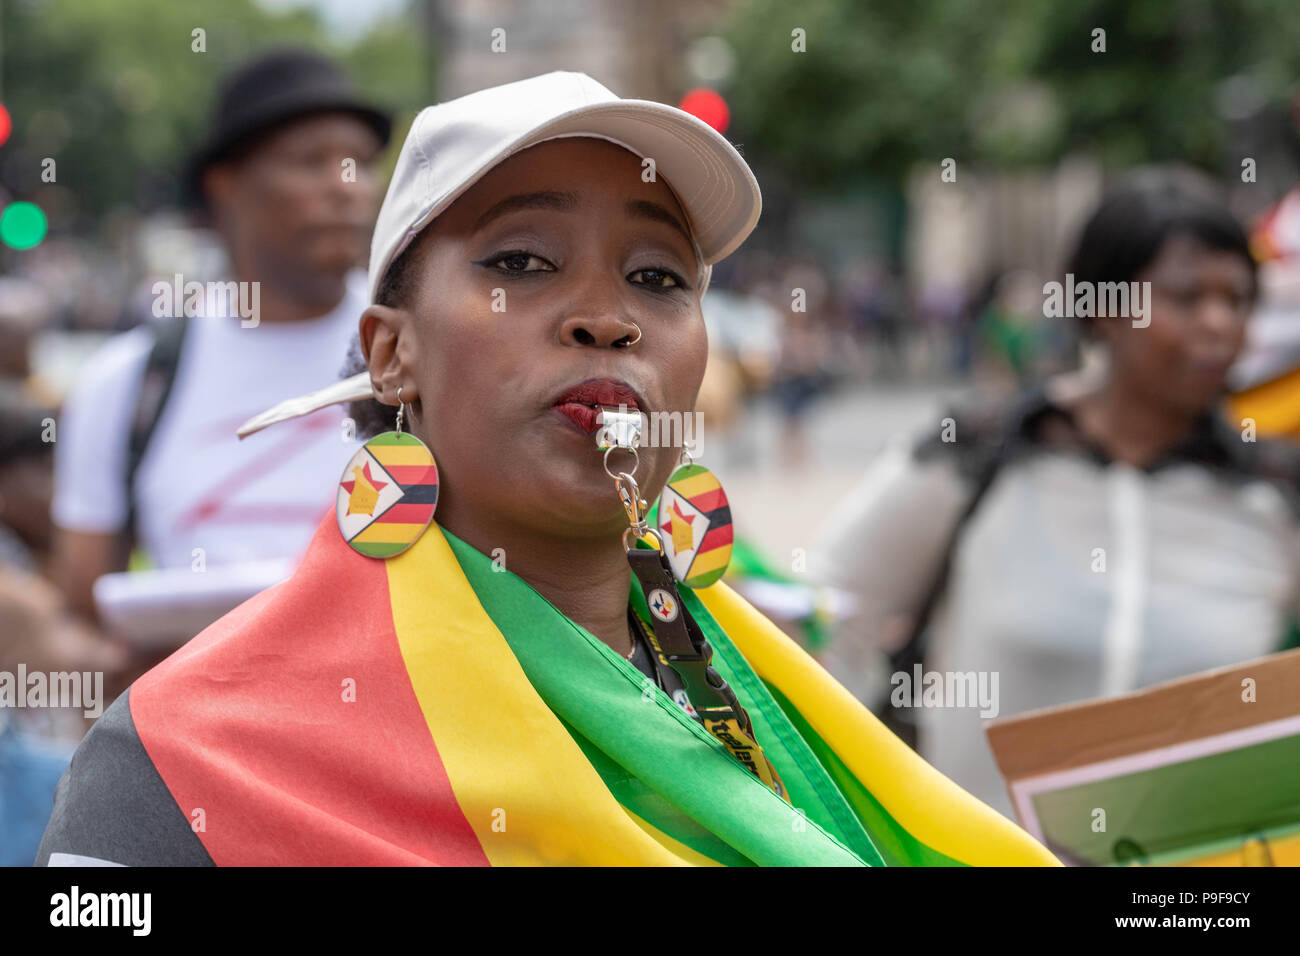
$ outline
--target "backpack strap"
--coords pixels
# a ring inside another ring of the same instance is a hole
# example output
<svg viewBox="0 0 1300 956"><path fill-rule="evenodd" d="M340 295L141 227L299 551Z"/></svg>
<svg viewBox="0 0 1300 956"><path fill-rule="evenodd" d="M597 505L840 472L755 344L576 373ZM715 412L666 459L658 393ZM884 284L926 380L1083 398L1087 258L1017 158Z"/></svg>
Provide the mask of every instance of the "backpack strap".
<svg viewBox="0 0 1300 956"><path fill-rule="evenodd" d="M163 318L153 325L154 340L146 364L129 433L125 485L128 501L128 518L123 534L123 546L128 556L138 543L137 520L137 499L135 491L135 479L171 392L177 373L182 348L189 326L188 317L181 315Z"/></svg>

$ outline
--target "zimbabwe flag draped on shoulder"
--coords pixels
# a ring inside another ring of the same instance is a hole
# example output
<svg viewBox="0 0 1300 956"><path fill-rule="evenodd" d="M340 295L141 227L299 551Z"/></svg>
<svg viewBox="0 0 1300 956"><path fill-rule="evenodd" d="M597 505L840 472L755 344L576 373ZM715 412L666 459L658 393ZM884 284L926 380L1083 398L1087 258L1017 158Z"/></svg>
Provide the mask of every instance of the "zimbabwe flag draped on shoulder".
<svg viewBox="0 0 1300 956"><path fill-rule="evenodd" d="M85 738L62 786L37 862L100 860L131 865L1022 865L1055 864L1054 858L1021 829L947 780L898 740L800 648L722 583L681 596L715 649L714 662L751 716L757 738L788 788L788 803L743 768L718 742L631 664L556 610L524 581L433 524L410 550L385 562L358 555L342 540L331 513L321 524L295 576L233 610L132 686ZM630 601L644 615L644 599L634 581Z"/></svg>

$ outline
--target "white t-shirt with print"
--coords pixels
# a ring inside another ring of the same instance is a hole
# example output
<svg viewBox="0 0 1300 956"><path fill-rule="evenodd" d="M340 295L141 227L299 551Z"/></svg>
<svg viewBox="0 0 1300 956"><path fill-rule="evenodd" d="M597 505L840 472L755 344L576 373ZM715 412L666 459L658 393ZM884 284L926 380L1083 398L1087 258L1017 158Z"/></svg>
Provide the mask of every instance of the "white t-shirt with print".
<svg viewBox="0 0 1300 956"><path fill-rule="evenodd" d="M197 547L208 565L299 557L325 512L333 506L335 485L356 444L343 427L346 406L331 406L239 440L234 432L243 421L281 401L320 388L338 379L367 301L365 275L358 271L348 277L346 294L334 311L315 319L244 327L239 317L203 316L190 319L173 386L136 476L138 539L159 568L190 567ZM53 520L67 530L106 533L120 531L128 520L129 504L125 478L130 428L154 335L146 326L112 338L87 364L82 378L66 402L56 436Z"/></svg>

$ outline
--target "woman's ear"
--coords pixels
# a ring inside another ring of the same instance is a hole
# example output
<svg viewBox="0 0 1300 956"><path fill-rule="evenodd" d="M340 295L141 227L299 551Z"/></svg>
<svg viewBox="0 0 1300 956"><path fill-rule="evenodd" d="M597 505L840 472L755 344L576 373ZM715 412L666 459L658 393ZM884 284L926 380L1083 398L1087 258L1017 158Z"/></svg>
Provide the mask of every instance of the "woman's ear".
<svg viewBox="0 0 1300 956"><path fill-rule="evenodd" d="M403 388L402 400L409 403L417 398L415 377L407 366L405 356L411 353L413 330L410 314L404 310L381 305L371 305L363 312L359 327L360 348L368 366L375 394L387 404L397 405L397 388Z"/></svg>

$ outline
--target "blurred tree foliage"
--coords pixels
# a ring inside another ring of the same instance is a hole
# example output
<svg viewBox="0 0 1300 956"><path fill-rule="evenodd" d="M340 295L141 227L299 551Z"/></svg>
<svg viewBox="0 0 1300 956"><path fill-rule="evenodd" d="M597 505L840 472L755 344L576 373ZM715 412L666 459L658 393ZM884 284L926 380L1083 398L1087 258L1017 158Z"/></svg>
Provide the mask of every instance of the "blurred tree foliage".
<svg viewBox="0 0 1300 956"><path fill-rule="evenodd" d="M1300 68L1300 0L803 0L737 0L721 30L735 49L737 68L726 89L737 137L760 145L752 154L767 167L779 164L794 186L840 190L898 180L913 162L941 160L1003 165L1049 162L1074 149L1091 149L1115 166L1175 157L1210 167L1224 158L1232 128L1223 121L1224 79L1238 77L1237 88L1274 104L1284 99ZM13 196L35 199L48 209L54 227L89 227L117 204L145 210L174 200L183 157L204 135L214 86L224 72L260 49L283 43L304 43L340 57L368 93L399 111L399 125L434 95L426 23L414 12L377 24L363 36L335 43L311 9L268 10L252 0L8 0L3 5L3 101L14 119L13 135L0 151L0 182ZM41 161L57 160L57 187L42 186ZM791 52L791 30L806 30L807 53ZM193 52L192 30L205 29L206 52ZM1106 52L1092 52L1096 28L1106 30Z"/></svg>
<svg viewBox="0 0 1300 956"><path fill-rule="evenodd" d="M1272 103L1286 99L1300 69L1300 2L1286 0L811 0L795 5L782 0L740 0L720 31L734 45L737 67L727 90L738 130L762 145L762 152L802 185L838 190L877 176L897 182L911 163L952 157L977 163L1007 165L1049 162L1072 150L1089 149L1113 166L1177 158L1212 168L1224 158L1231 130L1221 114L1225 80L1235 76L1252 95ZM792 29L805 29L807 53L792 53ZM1105 30L1105 52L1093 52L1095 28Z"/></svg>
<svg viewBox="0 0 1300 956"><path fill-rule="evenodd" d="M13 135L0 153L0 179L11 195L50 200L52 225L87 227L118 204L144 210L177 200L178 175L187 154L205 136L215 87L226 71L263 49L284 44L303 44L339 58L366 92L384 105L404 112L428 101L430 72L421 34L403 23L381 22L348 45L335 44L313 11L302 8L271 12L251 0L51 0L9 0L3 6L3 101L13 117ZM46 156L57 160L57 189L42 186L41 163ZM205 52L195 52L194 29L203 29Z"/></svg>

